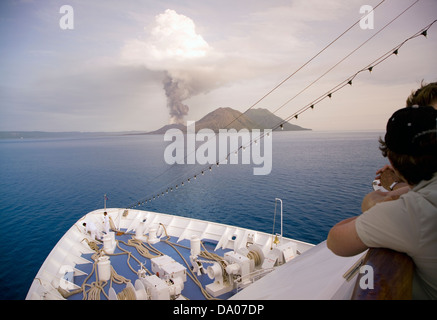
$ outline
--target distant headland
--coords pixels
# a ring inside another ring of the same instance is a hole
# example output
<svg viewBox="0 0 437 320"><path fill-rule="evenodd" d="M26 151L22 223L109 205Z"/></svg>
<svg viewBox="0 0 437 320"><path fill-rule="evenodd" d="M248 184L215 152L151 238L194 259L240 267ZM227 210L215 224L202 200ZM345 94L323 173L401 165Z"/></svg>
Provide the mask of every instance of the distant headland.
<svg viewBox="0 0 437 320"><path fill-rule="evenodd" d="M235 129L239 131L244 128L249 130L258 129L274 129L274 131L295 131L312 130L286 122L266 109L250 109L244 113L230 108L219 108L206 115L196 122L196 131L207 128L216 132L220 129ZM164 126L157 130L151 131L132 131L110 132L78 132L74 131L66 132L25 131L0 131L0 139L40 139L63 138L87 138L109 136L132 135L155 134L164 134L169 129L176 128L186 133L186 125L182 124L171 124ZM282 123L282 128L278 127Z"/></svg>

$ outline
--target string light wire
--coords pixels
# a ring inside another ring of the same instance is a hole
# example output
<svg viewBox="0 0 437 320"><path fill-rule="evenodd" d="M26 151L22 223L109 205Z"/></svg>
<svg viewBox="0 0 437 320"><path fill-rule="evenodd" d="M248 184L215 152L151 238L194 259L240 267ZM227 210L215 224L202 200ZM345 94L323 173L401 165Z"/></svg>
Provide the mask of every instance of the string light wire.
<svg viewBox="0 0 437 320"><path fill-rule="evenodd" d="M290 79L314 60L325 51L346 34L357 25L359 24L361 20L367 18L371 14L373 14L376 9L387 0L382 0L370 11L364 16L355 22L333 40L329 43L312 57L292 73L289 75L254 103L245 111L236 117L229 123L224 127L224 129L228 128L232 124L249 111L270 95ZM171 167L150 179L147 184L149 184L159 178L165 174L175 166L171 166ZM184 159L185 160L188 156L187 154Z"/></svg>
<svg viewBox="0 0 437 320"><path fill-rule="evenodd" d="M420 1L418 0L414 2L385 25L378 31L352 51L344 57L342 59L316 79L304 88L294 96L288 100L275 110L271 113L275 114L293 100L307 90L339 65L347 59L366 44L384 30L395 21L416 4Z"/></svg>
<svg viewBox="0 0 437 320"><path fill-rule="evenodd" d="M428 31L437 20L434 20L433 22L412 36L408 38L395 47L384 54L334 87L303 107L286 118L271 129L273 131L294 118L297 119L299 115L311 109L314 109L315 105L327 98L331 98L333 94L337 92L348 85L352 85L352 81L361 73L367 71L371 72L377 66L386 60L394 54L396 55L399 53L399 49L406 43L411 40L422 35L426 37ZM129 206L126 208L133 208L139 205L145 204L156 199L161 195L164 196L171 187L166 187L161 191L155 195L149 196L140 200ZM203 167L202 171L197 171L198 173L187 178L175 180L172 181L180 181L182 182L176 186L176 190L179 185L183 186L184 181L188 182L188 179L195 179L208 171L212 171L213 164ZM259 141L266 136L265 130L258 138L254 139L252 138L250 142L245 146L241 145L235 152L237 152L251 145L255 141ZM234 151L227 154L226 158L216 162L216 166L224 160L231 156ZM391 23L401 15L399 15L388 24ZM418 0L403 12L403 13L418 1ZM167 170L158 176L162 176ZM291 98L286 104L292 100ZM174 186L174 183L169 184ZM388 26L387 24L384 28ZM279 110L278 108L275 112Z"/></svg>

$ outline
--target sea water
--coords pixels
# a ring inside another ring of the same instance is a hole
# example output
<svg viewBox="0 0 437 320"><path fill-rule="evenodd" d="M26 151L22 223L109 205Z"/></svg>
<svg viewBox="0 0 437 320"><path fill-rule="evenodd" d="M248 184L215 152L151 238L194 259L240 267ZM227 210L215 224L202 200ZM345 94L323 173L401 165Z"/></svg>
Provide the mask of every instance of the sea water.
<svg viewBox="0 0 437 320"><path fill-rule="evenodd" d="M283 200L283 228L284 236L315 244L325 240L330 228L343 219L359 214L363 196L372 190L371 186L376 170L387 163L378 149L378 142L381 132L330 132L302 131L298 132L273 132L272 172L267 176L253 176L253 166L240 164L211 166L211 170L200 165L168 165L164 160L164 151L168 144L161 135L122 135L82 138L0 140L0 299L24 299L33 279L47 256L60 238L80 217L93 210L104 207L104 194L107 194L107 207L127 207L160 194L159 198L137 208L239 226L270 233L280 233L280 208L278 202L275 219L275 197ZM174 191L162 194L171 186Z"/></svg>

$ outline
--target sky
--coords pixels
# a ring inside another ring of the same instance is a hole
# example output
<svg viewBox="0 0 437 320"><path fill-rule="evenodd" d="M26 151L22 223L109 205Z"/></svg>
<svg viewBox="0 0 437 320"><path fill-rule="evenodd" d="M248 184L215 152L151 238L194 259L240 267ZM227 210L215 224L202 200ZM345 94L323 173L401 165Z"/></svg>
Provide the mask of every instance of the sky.
<svg viewBox="0 0 437 320"><path fill-rule="evenodd" d="M216 1L80 0L60 1L2 0L0 4L0 131L146 131L155 130L166 124L197 120L219 107L230 107L243 112L250 108L265 108L285 119L321 96L437 19L437 0L385 0L378 6L381 0L224 0ZM429 30L426 38L422 36L409 40L400 49L398 55L393 55L369 72L362 72L354 80L352 86L345 87L289 122L315 130L384 130L387 120L393 112L405 105L406 97L422 83L437 82L437 22ZM362 23L357 24L306 65L309 60L360 19ZM372 16L365 17L364 5L375 8ZM289 79L263 99L265 95L290 75ZM411 5L409 9L390 24L386 25Z"/></svg>

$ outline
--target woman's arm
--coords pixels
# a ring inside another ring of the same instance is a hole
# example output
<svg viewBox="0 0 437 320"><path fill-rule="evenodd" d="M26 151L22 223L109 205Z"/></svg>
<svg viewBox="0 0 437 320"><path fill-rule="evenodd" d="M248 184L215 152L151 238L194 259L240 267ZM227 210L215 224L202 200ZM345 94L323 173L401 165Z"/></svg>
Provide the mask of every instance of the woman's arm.
<svg viewBox="0 0 437 320"><path fill-rule="evenodd" d="M346 257L355 255L360 253L364 251L368 248L361 240L358 235L356 231L355 225L355 221L357 217L353 217L342 221L333 226L330 231L327 238L327 246L333 253L337 255Z"/></svg>
<svg viewBox="0 0 437 320"><path fill-rule="evenodd" d="M407 186L399 188L393 191L387 192L379 191L375 191L370 193L365 196L362 202L361 208L363 213L364 212L368 210L378 203L386 201L397 200L401 195L406 193L411 190L410 189L410 188L407 184Z"/></svg>

